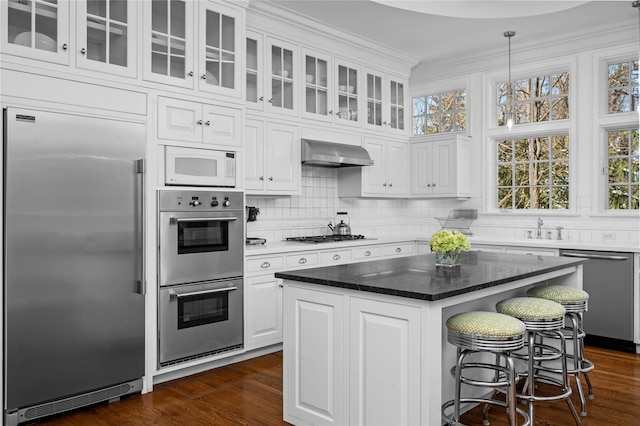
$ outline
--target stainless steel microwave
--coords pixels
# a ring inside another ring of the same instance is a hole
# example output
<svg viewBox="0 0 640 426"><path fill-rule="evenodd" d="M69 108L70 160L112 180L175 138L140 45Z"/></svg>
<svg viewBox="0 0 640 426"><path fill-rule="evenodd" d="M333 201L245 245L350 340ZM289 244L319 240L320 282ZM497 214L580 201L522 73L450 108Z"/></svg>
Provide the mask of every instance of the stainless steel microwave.
<svg viewBox="0 0 640 426"><path fill-rule="evenodd" d="M229 187L236 187L236 152L169 146L165 146L165 185L194 186Z"/></svg>

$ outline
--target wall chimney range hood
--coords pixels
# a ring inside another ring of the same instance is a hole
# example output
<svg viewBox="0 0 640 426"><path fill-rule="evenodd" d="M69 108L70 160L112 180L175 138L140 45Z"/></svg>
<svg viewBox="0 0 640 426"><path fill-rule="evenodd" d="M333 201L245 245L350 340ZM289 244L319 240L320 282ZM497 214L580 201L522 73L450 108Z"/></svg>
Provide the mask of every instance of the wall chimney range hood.
<svg viewBox="0 0 640 426"><path fill-rule="evenodd" d="M369 154L363 147L359 146L335 143L305 139L301 139L302 145L302 164L330 167L355 167L373 165L374 163Z"/></svg>

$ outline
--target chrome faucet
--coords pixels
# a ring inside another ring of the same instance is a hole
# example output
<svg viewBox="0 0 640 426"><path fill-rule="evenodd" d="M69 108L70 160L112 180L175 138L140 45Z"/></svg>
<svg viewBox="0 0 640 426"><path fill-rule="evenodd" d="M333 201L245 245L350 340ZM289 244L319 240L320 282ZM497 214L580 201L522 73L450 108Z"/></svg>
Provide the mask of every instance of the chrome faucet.
<svg viewBox="0 0 640 426"><path fill-rule="evenodd" d="M537 223L536 239L542 239L542 230L543 220L540 218L538 218Z"/></svg>

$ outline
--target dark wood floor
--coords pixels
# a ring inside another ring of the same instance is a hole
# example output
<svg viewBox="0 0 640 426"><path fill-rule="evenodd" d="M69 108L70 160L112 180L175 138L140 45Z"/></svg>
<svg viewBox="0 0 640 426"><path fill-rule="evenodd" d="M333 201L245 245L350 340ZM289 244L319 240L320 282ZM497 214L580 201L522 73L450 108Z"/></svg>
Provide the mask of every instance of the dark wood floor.
<svg viewBox="0 0 640 426"><path fill-rule="evenodd" d="M150 425L283 425L282 416L282 353L279 352L155 386L153 393L131 396L110 404L102 404L28 424L33 425L77 426ZM586 355L597 367L590 375L594 388L595 400L588 400L588 416L581 419L584 426L602 426L609 425L624 426L640 424L640 355L587 347ZM564 402L541 403L536 406L536 425L553 426L570 426L574 423ZM503 411L493 407L490 419L493 426L508 425ZM463 417L466 424L483 424L478 410L474 410ZM577 394L574 401L579 410Z"/></svg>

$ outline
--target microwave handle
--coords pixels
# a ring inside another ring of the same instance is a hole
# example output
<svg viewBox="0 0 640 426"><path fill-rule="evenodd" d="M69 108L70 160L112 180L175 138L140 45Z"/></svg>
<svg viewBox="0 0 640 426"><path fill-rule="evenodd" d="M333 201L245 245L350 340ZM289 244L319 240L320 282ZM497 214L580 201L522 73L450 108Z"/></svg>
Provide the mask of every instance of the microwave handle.
<svg viewBox="0 0 640 426"><path fill-rule="evenodd" d="M178 293L173 290L169 291L170 298L177 298L177 299L185 297L196 296L200 295L211 294L221 292L228 292L233 291L238 289L234 286L232 287L227 287L218 289L208 290L197 291L184 293Z"/></svg>
<svg viewBox="0 0 640 426"><path fill-rule="evenodd" d="M214 221L235 221L239 219L236 217L228 217L214 218L210 217L196 218L183 218L171 217L170 219L170 223L172 224L182 222L191 222Z"/></svg>

